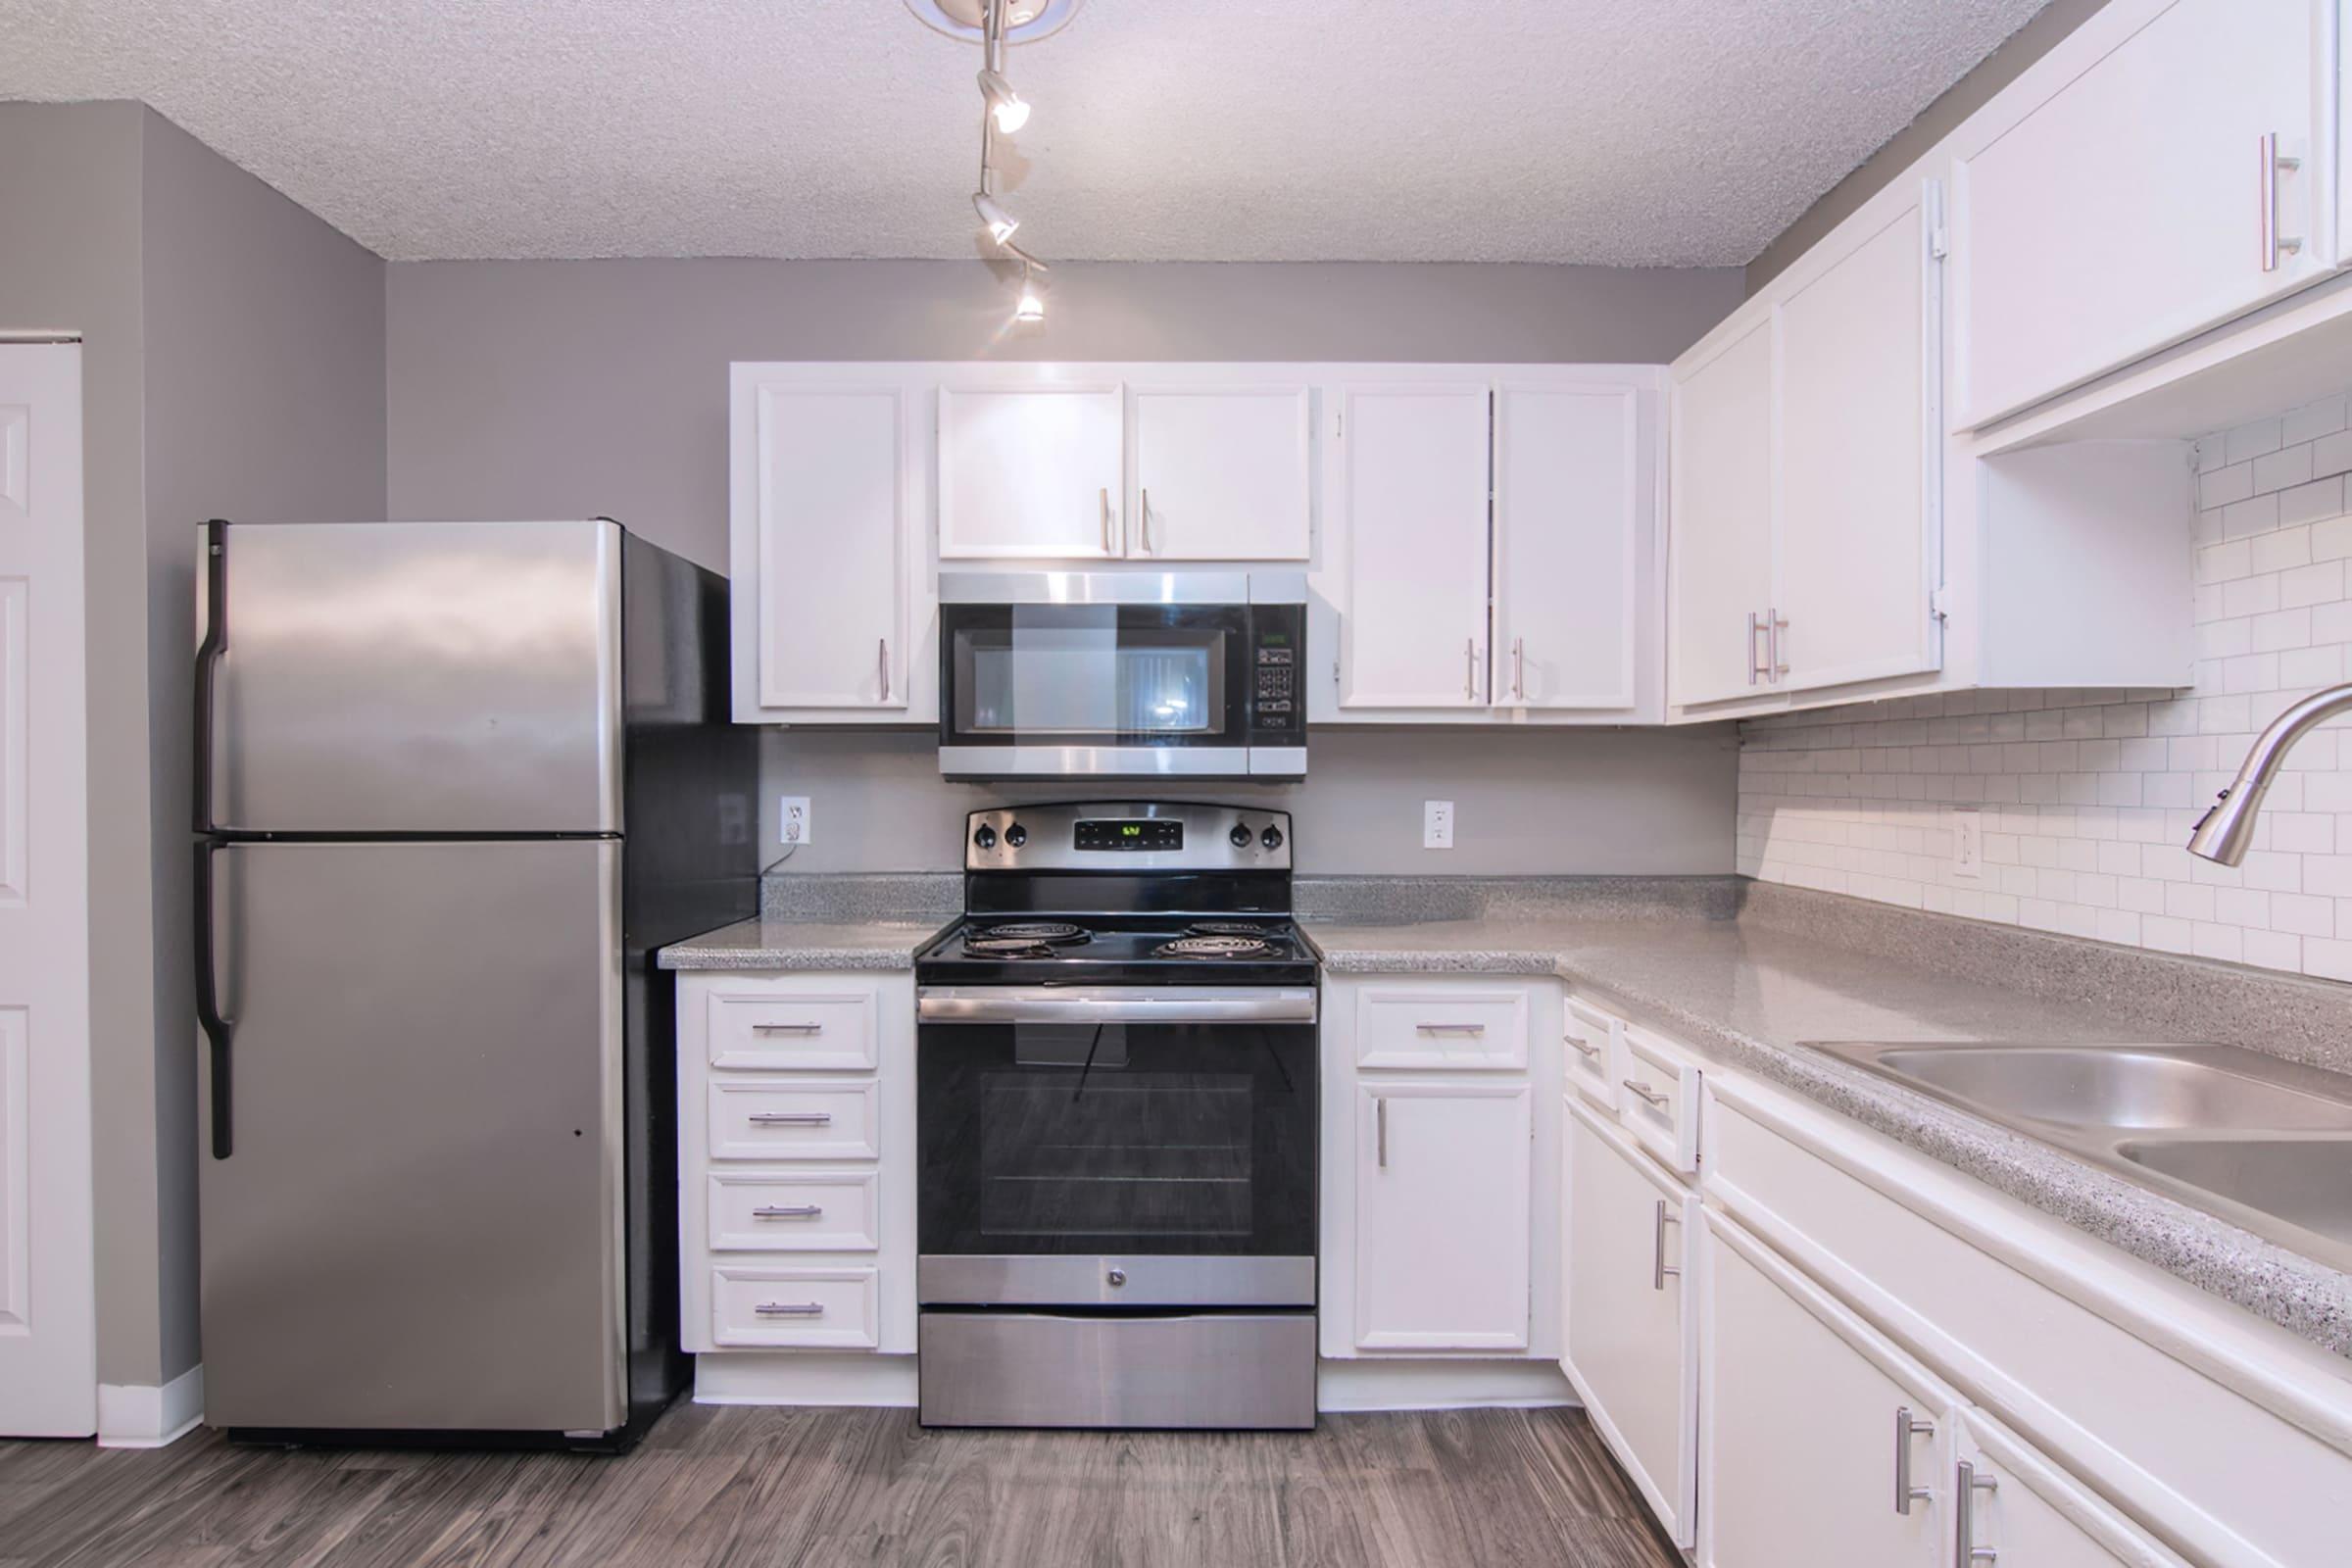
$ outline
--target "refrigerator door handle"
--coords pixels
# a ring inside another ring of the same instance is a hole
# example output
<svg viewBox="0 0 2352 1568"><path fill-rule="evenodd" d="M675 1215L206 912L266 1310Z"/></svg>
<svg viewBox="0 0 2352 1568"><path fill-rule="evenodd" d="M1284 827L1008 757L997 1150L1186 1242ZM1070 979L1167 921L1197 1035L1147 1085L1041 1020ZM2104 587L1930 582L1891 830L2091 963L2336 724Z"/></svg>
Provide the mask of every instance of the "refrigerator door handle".
<svg viewBox="0 0 2352 1568"><path fill-rule="evenodd" d="M213 789L215 758L214 729L215 676L227 643L225 616L225 520L216 518L205 523L202 537L205 630L196 655L194 676L193 819L196 832L210 832L214 826Z"/></svg>
<svg viewBox="0 0 2352 1568"><path fill-rule="evenodd" d="M204 840L195 847L194 936L197 1015L209 1047L211 1152L214 1159L227 1159L231 1154L230 1112L230 1024L220 1011L216 980L213 859L219 844Z"/></svg>

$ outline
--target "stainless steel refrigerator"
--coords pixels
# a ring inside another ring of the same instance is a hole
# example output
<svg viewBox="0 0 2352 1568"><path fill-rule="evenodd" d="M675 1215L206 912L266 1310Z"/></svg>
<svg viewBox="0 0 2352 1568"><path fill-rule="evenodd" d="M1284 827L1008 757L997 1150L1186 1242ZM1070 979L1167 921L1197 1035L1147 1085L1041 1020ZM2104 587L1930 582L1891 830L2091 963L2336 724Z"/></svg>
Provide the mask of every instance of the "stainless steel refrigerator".
<svg viewBox="0 0 2352 1568"><path fill-rule="evenodd" d="M623 1448L678 1391L672 991L649 953L756 907L756 736L729 723L725 582L604 520L205 526L195 688L202 1328L208 1424L250 1438L520 1440Z"/></svg>

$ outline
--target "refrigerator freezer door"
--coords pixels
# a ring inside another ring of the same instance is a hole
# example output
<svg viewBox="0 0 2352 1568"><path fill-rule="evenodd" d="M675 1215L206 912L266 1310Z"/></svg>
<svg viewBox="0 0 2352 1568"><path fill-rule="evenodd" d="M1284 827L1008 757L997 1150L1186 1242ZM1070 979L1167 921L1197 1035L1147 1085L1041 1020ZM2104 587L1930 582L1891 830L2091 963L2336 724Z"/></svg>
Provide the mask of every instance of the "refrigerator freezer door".
<svg viewBox="0 0 2352 1568"><path fill-rule="evenodd" d="M211 828L243 832L337 834L612 832L620 830L620 530L611 522L242 524L226 528L221 604L199 603L202 625L221 628L220 653L209 675L213 704Z"/></svg>
<svg viewBox="0 0 2352 1568"><path fill-rule="evenodd" d="M626 1418L623 1371L620 843L582 840L494 843L258 843L212 850L218 990L228 1029L229 1157L200 1154L206 1420L215 1427L608 1432Z"/></svg>

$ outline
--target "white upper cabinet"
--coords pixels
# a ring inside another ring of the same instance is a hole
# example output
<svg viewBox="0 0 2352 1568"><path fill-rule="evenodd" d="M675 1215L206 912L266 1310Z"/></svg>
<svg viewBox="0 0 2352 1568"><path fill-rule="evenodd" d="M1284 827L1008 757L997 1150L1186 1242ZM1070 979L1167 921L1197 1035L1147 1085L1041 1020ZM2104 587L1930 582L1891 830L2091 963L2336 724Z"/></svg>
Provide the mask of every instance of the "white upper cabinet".
<svg viewBox="0 0 2352 1568"><path fill-rule="evenodd" d="M735 373L731 547L736 717L745 719L920 720L917 709L937 685L920 643L930 620L926 599L918 621L916 602L930 577L921 518L923 497L915 394L896 379L823 378L744 365Z"/></svg>
<svg viewBox="0 0 2352 1568"><path fill-rule="evenodd" d="M2070 39L1963 126L1951 143L1956 249L1955 428L1974 428L2197 332L2321 276L2335 261L2326 177L2330 169L2335 61L2318 58L2315 44L2331 37L2333 0L2119 0L2083 26L2104 49L2088 61Z"/></svg>
<svg viewBox="0 0 2352 1568"><path fill-rule="evenodd" d="M1131 559L1179 562L1306 561L1310 543L1310 392L1304 383L1256 386L1137 385L1129 393L1132 495L1126 552Z"/></svg>
<svg viewBox="0 0 2352 1568"><path fill-rule="evenodd" d="M1897 200L1874 204L1868 220L1808 257L1778 310L1779 560L1774 603L1775 682L1796 691L1934 669L1938 650L1931 599L1936 583L1940 463L1938 266L1934 251L1936 181L1902 181Z"/></svg>
<svg viewBox="0 0 2352 1568"><path fill-rule="evenodd" d="M1495 390L1493 422L1494 483L1493 561L1494 704L1532 709L1627 710L1636 706L1643 523L1653 503L1653 461L1646 443L1643 394L1628 386L1565 387L1518 384L1506 378Z"/></svg>
<svg viewBox="0 0 2352 1568"><path fill-rule="evenodd" d="M1773 408L1773 324L1769 314L1758 311L1742 330L1723 341L1705 344L1674 368L1670 396L1672 412L1669 543L1672 626L1668 680L1668 704L1701 704L1755 694L1762 680L1766 641L1762 624L1772 595L1774 477Z"/></svg>
<svg viewBox="0 0 2352 1568"><path fill-rule="evenodd" d="M1344 387L1339 395L1338 452L1348 544L1341 624L1340 702L1343 707L1404 709L1484 709L1488 699L1488 552L1490 387L1484 383Z"/></svg>
<svg viewBox="0 0 2352 1568"><path fill-rule="evenodd" d="M1080 560L1121 557L1129 546L1124 525L1123 397L1119 382L1044 385L946 385L939 390L939 554L944 559Z"/></svg>

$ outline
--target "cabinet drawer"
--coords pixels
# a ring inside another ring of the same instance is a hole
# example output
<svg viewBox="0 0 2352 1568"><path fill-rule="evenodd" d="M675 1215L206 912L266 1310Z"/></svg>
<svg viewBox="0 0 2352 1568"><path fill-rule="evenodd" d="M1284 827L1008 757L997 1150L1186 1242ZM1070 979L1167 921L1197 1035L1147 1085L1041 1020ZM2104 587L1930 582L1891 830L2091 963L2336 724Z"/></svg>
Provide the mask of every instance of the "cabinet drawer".
<svg viewBox="0 0 2352 1568"><path fill-rule="evenodd" d="M1672 1169L1686 1173L1697 1170L1699 1154L1697 1135L1699 1069L1696 1062L1673 1043L1638 1025L1627 1023L1618 1030L1619 1050L1615 1071L1623 1120L1638 1142Z"/></svg>
<svg viewBox="0 0 2352 1568"><path fill-rule="evenodd" d="M710 1155L718 1160L868 1159L877 1158L877 1082L873 1079L772 1078L712 1080L709 1092Z"/></svg>
<svg viewBox="0 0 2352 1568"><path fill-rule="evenodd" d="M789 1172L718 1171L708 1176L708 1243L712 1251L871 1251L878 1249L877 1172L868 1170Z"/></svg>
<svg viewBox="0 0 2352 1568"><path fill-rule="evenodd" d="M1613 1069L1619 1048L1615 1039L1620 1023L1611 1015L1573 997L1566 1000L1564 1019L1564 1078L1585 1102L1605 1112L1615 1113L1622 1096Z"/></svg>
<svg viewBox="0 0 2352 1568"><path fill-rule="evenodd" d="M741 1348L776 1347L870 1348L878 1344L878 1275L872 1268L774 1267L724 1265L711 1269L712 1340L718 1346Z"/></svg>
<svg viewBox="0 0 2352 1568"><path fill-rule="evenodd" d="M710 1062L721 1070L761 1069L871 1070L878 1064L877 989L868 987L784 995L715 992L710 997L708 1024Z"/></svg>
<svg viewBox="0 0 2352 1568"><path fill-rule="evenodd" d="M1529 999L1524 985L1422 984L1367 985L1358 992L1356 1021L1358 1065L1370 1069L1523 1069L1528 1061Z"/></svg>

